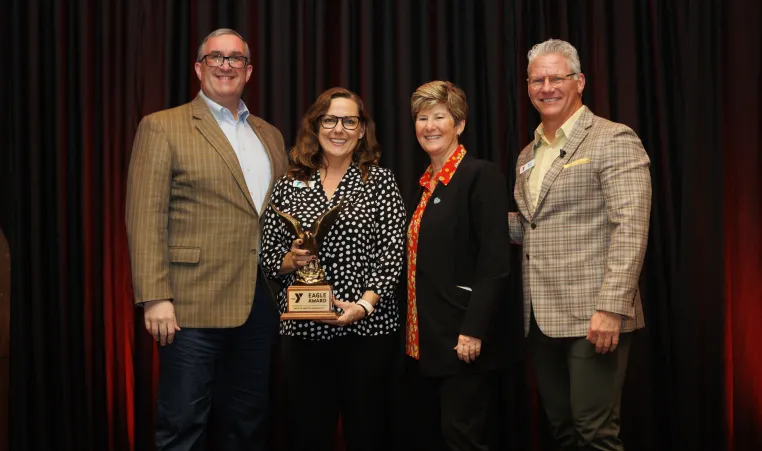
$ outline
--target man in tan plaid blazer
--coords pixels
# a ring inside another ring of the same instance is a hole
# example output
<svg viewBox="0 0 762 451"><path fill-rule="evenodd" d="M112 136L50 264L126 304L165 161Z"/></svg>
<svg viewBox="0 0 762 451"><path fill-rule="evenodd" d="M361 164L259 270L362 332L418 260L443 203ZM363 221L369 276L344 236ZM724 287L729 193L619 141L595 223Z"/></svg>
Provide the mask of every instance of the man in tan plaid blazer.
<svg viewBox="0 0 762 451"><path fill-rule="evenodd" d="M126 219L136 304L143 305L146 330L159 342L160 368L156 438L157 450L203 449L207 424L213 419L215 435L210 449L229 450L260 450L266 447L270 353L277 332L278 314L264 277L258 277L258 257L260 238L260 220L274 182L288 169L282 134L273 126L249 113L240 96L253 70L248 46L239 34L228 28L212 32L201 44L195 68L202 90L191 103L147 116L140 123L134 142L128 178Z"/></svg>
<svg viewBox="0 0 762 451"><path fill-rule="evenodd" d="M529 53L528 95L543 119L534 139L521 153L517 162L514 196L520 212L508 214L512 242L522 243L525 331L528 335L539 391L553 434L563 449L622 450L623 446L618 436L620 427L620 400L632 332L644 326L638 283L647 243L651 200L650 161L638 137L630 128L596 116L582 104L581 98L585 83L576 49L565 41L551 40L536 45Z"/></svg>

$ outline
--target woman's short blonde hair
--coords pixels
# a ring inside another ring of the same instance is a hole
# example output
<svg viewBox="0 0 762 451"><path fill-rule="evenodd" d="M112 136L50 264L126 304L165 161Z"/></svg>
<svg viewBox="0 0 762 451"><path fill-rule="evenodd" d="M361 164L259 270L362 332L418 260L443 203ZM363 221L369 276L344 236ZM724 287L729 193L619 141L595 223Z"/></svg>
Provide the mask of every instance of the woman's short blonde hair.
<svg viewBox="0 0 762 451"><path fill-rule="evenodd" d="M449 81L445 81L435 80L419 86L411 96L411 111L414 121L420 111L431 108L438 104L444 104L453 117L455 125L466 120L468 113L468 107L464 91Z"/></svg>

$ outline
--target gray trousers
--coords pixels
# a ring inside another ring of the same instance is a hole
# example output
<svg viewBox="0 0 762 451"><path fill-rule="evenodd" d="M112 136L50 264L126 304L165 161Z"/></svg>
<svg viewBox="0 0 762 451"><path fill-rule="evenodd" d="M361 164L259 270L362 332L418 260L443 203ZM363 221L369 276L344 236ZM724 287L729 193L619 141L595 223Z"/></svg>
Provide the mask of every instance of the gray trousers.
<svg viewBox="0 0 762 451"><path fill-rule="evenodd" d="M620 334L619 345L613 353L597 354L594 345L583 337L561 338L549 338L540 331L532 313L529 337L529 341L538 389L553 435L562 450L625 450L619 437L621 393L626 370L629 351L632 338L631 333Z"/></svg>

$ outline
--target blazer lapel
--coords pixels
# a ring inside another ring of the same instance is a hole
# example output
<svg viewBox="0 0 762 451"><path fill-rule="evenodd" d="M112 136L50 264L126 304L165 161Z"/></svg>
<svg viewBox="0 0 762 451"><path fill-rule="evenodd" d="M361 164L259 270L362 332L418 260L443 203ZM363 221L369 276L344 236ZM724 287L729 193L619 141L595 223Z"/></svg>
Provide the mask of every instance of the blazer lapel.
<svg viewBox="0 0 762 451"><path fill-rule="evenodd" d="M521 190L524 206L523 210L528 214L524 215L529 219L531 219L534 213L534 210L532 204L531 196L528 189L528 183L530 170L524 173L526 174L522 174L521 186Z"/></svg>
<svg viewBox="0 0 762 451"><path fill-rule="evenodd" d="M592 126L593 115L585 105L584 109L573 129L571 136L569 136L563 148L566 153L565 158L557 158L543 179L542 185L535 212L539 210L551 186L560 173L564 165L576 152L588 133L588 129Z"/></svg>
<svg viewBox="0 0 762 451"><path fill-rule="evenodd" d="M517 182L519 197L516 199L517 205L527 219L531 219L533 213L531 197L528 188L529 177L533 169L529 169L518 175ZM534 143L532 142L526 147L524 151L528 155L523 160L519 162L519 166L526 164L534 158Z"/></svg>
<svg viewBox="0 0 762 451"><path fill-rule="evenodd" d="M211 113L207 105L198 94L192 103L192 109L196 127L218 153L228 167L242 192L255 213L257 210L251 197L242 172L239 161L232 147Z"/></svg>
<svg viewBox="0 0 762 451"><path fill-rule="evenodd" d="M276 152L277 148L277 143L272 139L272 135L268 133L265 133L260 124L255 120L253 115L250 113L247 119L249 124L252 128L262 144L268 156L270 162L271 178L268 189L263 202L263 210L267 207L274 186L280 176L279 172L280 172L279 168L285 166L285 162L280 161L281 156L279 152Z"/></svg>

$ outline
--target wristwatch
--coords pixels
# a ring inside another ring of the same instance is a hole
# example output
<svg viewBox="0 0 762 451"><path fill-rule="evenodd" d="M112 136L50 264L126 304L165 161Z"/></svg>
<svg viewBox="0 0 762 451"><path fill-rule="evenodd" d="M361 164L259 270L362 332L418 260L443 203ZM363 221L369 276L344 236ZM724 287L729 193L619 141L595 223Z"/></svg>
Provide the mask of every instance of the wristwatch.
<svg viewBox="0 0 762 451"><path fill-rule="evenodd" d="M374 308L371 303L366 300L361 298L357 302L357 304L361 306L364 309L365 313L365 317L369 317L373 312Z"/></svg>

